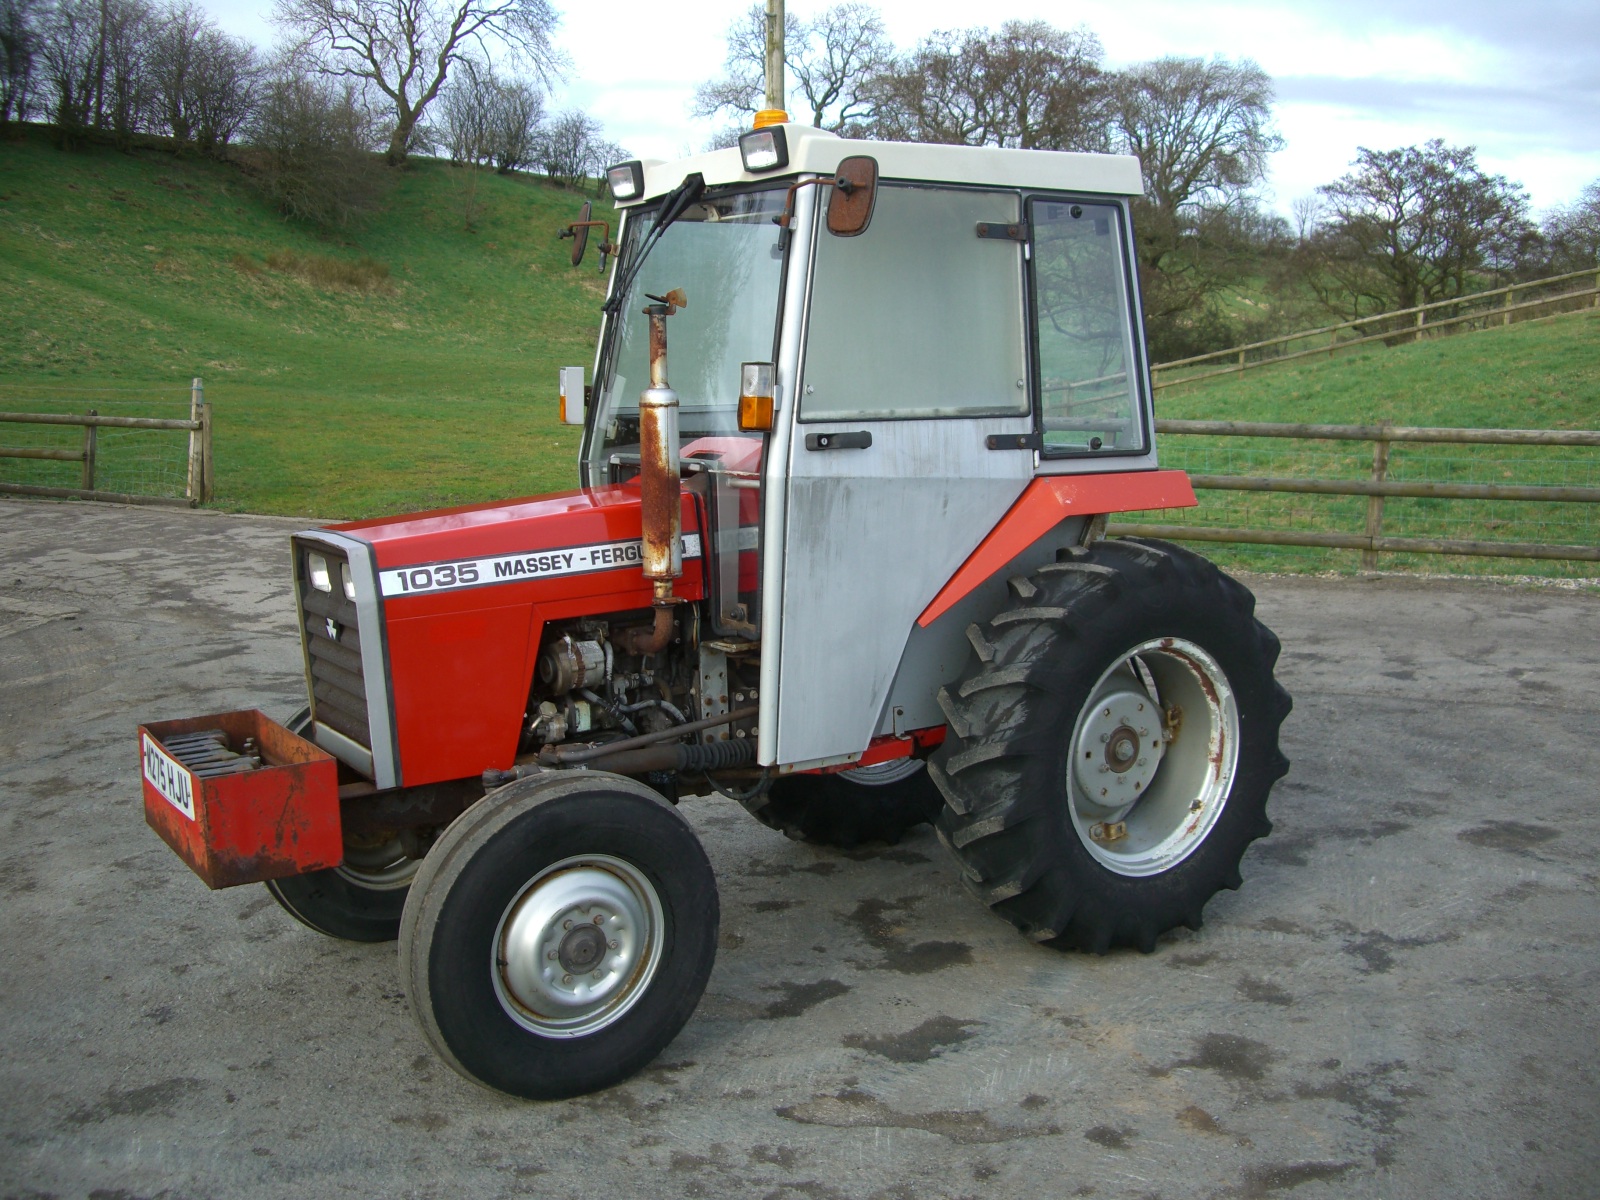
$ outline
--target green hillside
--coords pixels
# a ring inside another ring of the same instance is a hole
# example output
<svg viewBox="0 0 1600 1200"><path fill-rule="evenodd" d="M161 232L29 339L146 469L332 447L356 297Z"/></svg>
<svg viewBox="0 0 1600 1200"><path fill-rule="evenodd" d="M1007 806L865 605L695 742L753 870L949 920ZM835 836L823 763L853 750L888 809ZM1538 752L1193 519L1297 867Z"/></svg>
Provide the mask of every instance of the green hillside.
<svg viewBox="0 0 1600 1200"><path fill-rule="evenodd" d="M575 431L557 424L557 368L591 362L603 289L594 254L576 271L556 231L575 216L582 197L521 178L478 174L475 230L464 228L467 173L428 161L398 175L379 213L362 227L328 236L281 219L229 166L151 152L129 156L105 149L65 154L36 137L0 145L0 408L185 416L189 378L201 375L214 408L218 506L259 512L355 516L550 490L574 484ZM72 468L11 460L1 465L6 478L73 486ZM115 488L118 444L103 437L101 462ZM181 436L160 435L181 466ZM6 444L39 440L11 425Z"/></svg>

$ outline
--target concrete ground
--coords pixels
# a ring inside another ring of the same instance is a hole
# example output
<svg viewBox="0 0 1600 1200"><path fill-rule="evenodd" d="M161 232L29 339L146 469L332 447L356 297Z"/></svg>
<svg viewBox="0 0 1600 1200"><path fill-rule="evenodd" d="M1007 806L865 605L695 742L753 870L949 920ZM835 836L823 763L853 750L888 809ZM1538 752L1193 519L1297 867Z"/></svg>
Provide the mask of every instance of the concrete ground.
<svg viewBox="0 0 1600 1200"><path fill-rule="evenodd" d="M1474 583L1256 578L1261 613L1285 644L1279 675L1297 702L1283 735L1294 769L1274 795L1275 834L1247 855L1242 890L1217 897L1200 932L1167 935L1153 955L1070 956L1032 946L967 895L930 831L881 853L844 855L786 842L720 799L685 802L721 880L725 929L717 968L695 1018L649 1070L609 1092L565 1103L519 1103L462 1081L431 1054L408 1013L392 947L336 943L295 924L258 886L210 893L142 823L134 723L252 705L283 716L302 702L283 520L70 504L0 501L0 1195L17 1197L598 1196L944 1197L1595 1196L1600 1188L1596 781L1600 776L1600 595Z"/></svg>

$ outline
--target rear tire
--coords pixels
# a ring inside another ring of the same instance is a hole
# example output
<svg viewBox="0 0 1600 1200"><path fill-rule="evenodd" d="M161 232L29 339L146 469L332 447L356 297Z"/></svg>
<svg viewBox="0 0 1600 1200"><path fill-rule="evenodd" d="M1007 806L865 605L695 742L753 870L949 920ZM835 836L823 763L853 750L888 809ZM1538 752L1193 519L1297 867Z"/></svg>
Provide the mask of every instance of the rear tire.
<svg viewBox="0 0 1600 1200"><path fill-rule="evenodd" d="M936 826L979 897L1036 942L1102 953L1117 945L1152 951L1160 934L1179 925L1200 928L1203 907L1218 890L1240 886L1239 864L1249 843L1271 831L1264 810L1271 787L1288 769L1277 735L1292 702L1272 676L1279 640L1253 616L1252 594L1206 560L1169 543L1133 539L1102 542L1012 581L1014 605L968 633L977 655L960 681L939 694L952 731L930 769L947 802Z"/></svg>
<svg viewBox="0 0 1600 1200"><path fill-rule="evenodd" d="M855 770L828 774L790 776L777 780L767 792L746 805L758 820L795 840L849 849L868 843L894 844L915 825L933 822L942 808L942 798L921 760L902 759Z"/></svg>
<svg viewBox="0 0 1600 1200"><path fill-rule="evenodd" d="M720 919L715 879L707 857L688 822L652 790L633 780L600 772L550 773L515 782L490 794L450 826L424 861L406 903L401 935L401 974L423 1033L436 1051L461 1075L492 1089L527 1098L557 1100L617 1084L645 1066L679 1033L700 1000L713 964Z"/></svg>

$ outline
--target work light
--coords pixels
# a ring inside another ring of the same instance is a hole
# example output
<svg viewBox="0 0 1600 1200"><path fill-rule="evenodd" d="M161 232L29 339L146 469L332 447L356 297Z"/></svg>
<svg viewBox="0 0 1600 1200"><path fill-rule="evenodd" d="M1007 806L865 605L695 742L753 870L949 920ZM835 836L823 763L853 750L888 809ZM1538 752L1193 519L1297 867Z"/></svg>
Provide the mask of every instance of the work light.
<svg viewBox="0 0 1600 1200"><path fill-rule="evenodd" d="M607 171L607 180L615 201L620 202L635 200L642 196L644 188L643 167L640 160L632 160L610 167Z"/></svg>
<svg viewBox="0 0 1600 1200"><path fill-rule="evenodd" d="M779 169L787 165L789 160L785 131L779 124L741 134L739 141L739 147L745 171L752 173L761 173Z"/></svg>

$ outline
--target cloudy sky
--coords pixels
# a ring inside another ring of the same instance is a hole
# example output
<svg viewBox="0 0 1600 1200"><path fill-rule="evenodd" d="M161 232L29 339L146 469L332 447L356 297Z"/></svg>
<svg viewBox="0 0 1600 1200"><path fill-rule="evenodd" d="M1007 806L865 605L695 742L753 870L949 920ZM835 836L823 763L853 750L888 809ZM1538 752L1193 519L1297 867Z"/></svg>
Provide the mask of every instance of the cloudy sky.
<svg viewBox="0 0 1600 1200"><path fill-rule="evenodd" d="M1023 17L1086 25L1100 37L1111 67L1169 54L1254 58L1277 82L1277 125L1288 145L1273 161L1267 199L1280 210L1344 172L1360 145L1383 150L1435 138L1478 147L1480 164L1525 185L1537 209L1569 202L1587 182L1600 178L1600 10L1592 0L1351 0L1135 0L1074 6L1035 0L992 0L975 10L968 0L878 0L892 38L904 49L932 31ZM697 0L682 6L653 0L616 0L594 8L553 0L566 15L558 39L574 63L553 104L580 106L603 121L611 138L641 156L672 157L699 149L715 125L687 116L694 85L720 72L726 29L751 0ZM268 46L275 39L270 0L204 0L224 28ZM788 0L790 12L803 16L826 6L826 0Z"/></svg>

